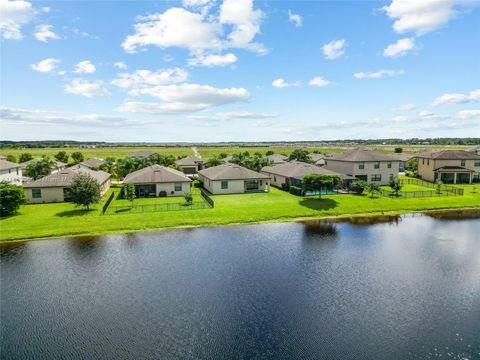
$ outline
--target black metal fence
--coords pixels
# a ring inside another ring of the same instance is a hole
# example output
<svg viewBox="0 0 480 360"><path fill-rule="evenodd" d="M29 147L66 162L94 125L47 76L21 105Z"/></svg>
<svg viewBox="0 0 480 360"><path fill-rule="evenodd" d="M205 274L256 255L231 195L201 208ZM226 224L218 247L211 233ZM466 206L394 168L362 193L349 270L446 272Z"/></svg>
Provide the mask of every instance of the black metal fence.
<svg viewBox="0 0 480 360"><path fill-rule="evenodd" d="M109 206L107 214L137 213L152 212L172 211L191 210L209 209L211 207L208 203L203 201L193 202L191 204L183 203L168 203L146 204L140 204L131 206L127 205L117 206Z"/></svg>
<svg viewBox="0 0 480 360"><path fill-rule="evenodd" d="M204 189L201 189L201 195L206 202L213 208L214 208L214 201L207 193Z"/></svg>
<svg viewBox="0 0 480 360"><path fill-rule="evenodd" d="M409 184L414 185L431 188L438 189L439 185L437 184L428 182L424 180L419 179L407 178L402 178L404 179L400 179L401 184ZM464 189L457 187L449 185L441 184L440 187L441 191L444 191L458 196L462 196L464 193Z"/></svg>
<svg viewBox="0 0 480 360"><path fill-rule="evenodd" d="M415 198L432 197L459 196L463 196L464 192L464 189L442 184L441 185L430 183L420 179L400 179L400 183L403 185L407 184L419 186L427 188L431 188L435 190L405 191L400 191L397 193L392 190L388 190L380 188L379 191L382 195L387 197L404 198Z"/></svg>
<svg viewBox="0 0 480 360"><path fill-rule="evenodd" d="M109 197L105 203L102 208L102 215L104 215L113 199L115 195L115 194L116 193L112 192Z"/></svg>

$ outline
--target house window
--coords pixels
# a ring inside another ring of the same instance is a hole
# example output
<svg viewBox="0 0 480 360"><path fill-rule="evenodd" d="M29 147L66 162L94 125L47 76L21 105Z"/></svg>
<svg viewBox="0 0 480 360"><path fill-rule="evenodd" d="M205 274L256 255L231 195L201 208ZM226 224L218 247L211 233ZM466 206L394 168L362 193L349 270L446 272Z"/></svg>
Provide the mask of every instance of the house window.
<svg viewBox="0 0 480 360"><path fill-rule="evenodd" d="M40 198L42 197L41 190L42 189L34 188L32 190L32 198Z"/></svg>
<svg viewBox="0 0 480 360"><path fill-rule="evenodd" d="M429 159L427 159L427 165L429 165Z"/></svg>
<svg viewBox="0 0 480 360"><path fill-rule="evenodd" d="M361 164L360 162L358 168L360 169L364 169L365 168L365 164L362 162Z"/></svg>
<svg viewBox="0 0 480 360"><path fill-rule="evenodd" d="M474 165L476 167L480 167L480 160L475 160Z"/></svg>
<svg viewBox="0 0 480 360"><path fill-rule="evenodd" d="M473 173L472 182L473 183L480 183L480 173L475 173L474 175Z"/></svg>
<svg viewBox="0 0 480 360"><path fill-rule="evenodd" d="M221 180L221 189L228 189L228 181L223 180L222 182Z"/></svg>
<svg viewBox="0 0 480 360"><path fill-rule="evenodd" d="M426 164L425 163L425 159L422 159L422 165Z"/></svg>
<svg viewBox="0 0 480 360"><path fill-rule="evenodd" d="M175 183L174 186L174 190L177 191L182 191L182 183Z"/></svg>
<svg viewBox="0 0 480 360"><path fill-rule="evenodd" d="M274 182L276 182L277 181L275 175L274 178ZM480 166L480 165L479 164L479 166Z"/></svg>
<svg viewBox="0 0 480 360"><path fill-rule="evenodd" d="M464 167L465 167L466 164L466 160L461 160L461 166Z"/></svg>
<svg viewBox="0 0 480 360"><path fill-rule="evenodd" d="M392 167L392 163L393 162L389 161L387 163L387 168L391 169L390 168Z"/></svg>
<svg viewBox="0 0 480 360"><path fill-rule="evenodd" d="M371 181L373 181L377 182L381 181L381 174L372 174L371 177Z"/></svg>
<svg viewBox="0 0 480 360"><path fill-rule="evenodd" d="M380 167L380 162L376 161L375 163L374 161L374 169L379 169Z"/></svg>

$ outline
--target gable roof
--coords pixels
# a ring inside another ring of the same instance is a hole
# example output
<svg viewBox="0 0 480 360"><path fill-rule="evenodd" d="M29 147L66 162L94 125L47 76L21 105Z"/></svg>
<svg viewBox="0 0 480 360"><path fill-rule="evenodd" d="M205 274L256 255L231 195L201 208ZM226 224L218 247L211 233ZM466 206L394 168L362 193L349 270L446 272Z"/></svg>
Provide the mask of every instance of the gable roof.
<svg viewBox="0 0 480 360"><path fill-rule="evenodd" d="M9 169L16 168L20 167L20 164L15 163L5 160L0 159L0 170L7 170Z"/></svg>
<svg viewBox="0 0 480 360"><path fill-rule="evenodd" d="M475 160L480 159L480 155L473 152L460 150L442 150L440 151L429 151L425 152L415 155L415 157L420 158L425 158L437 160L469 160L473 159Z"/></svg>
<svg viewBox="0 0 480 360"><path fill-rule="evenodd" d="M33 188L56 187L67 187L71 185L73 179L76 174L81 173L89 175L95 179L101 184L108 180L111 176L109 173L101 171L96 171L85 168L78 167L76 168L67 168L60 171L56 173L48 175L40 179L25 183L23 185L24 188Z"/></svg>
<svg viewBox="0 0 480 360"><path fill-rule="evenodd" d="M326 155L322 154L314 153L310 154L309 153L310 159L314 162L319 162L317 161L321 160L325 159Z"/></svg>
<svg viewBox="0 0 480 360"><path fill-rule="evenodd" d="M144 168L131 173L126 176L123 182L126 183L136 184L147 183L159 183L182 182L190 182L192 181L181 172L177 170L167 167L156 164Z"/></svg>
<svg viewBox="0 0 480 360"><path fill-rule="evenodd" d="M176 164L180 166L194 166L198 163L202 163L205 161L201 158L196 156L189 156L175 161Z"/></svg>
<svg viewBox="0 0 480 360"><path fill-rule="evenodd" d="M26 169L31 163L42 160L42 158L36 158L29 160L19 164L21 166L22 170L26 170ZM54 160L57 168L62 168L66 167L67 164L64 163L59 161Z"/></svg>
<svg viewBox="0 0 480 360"><path fill-rule="evenodd" d="M406 162L410 160L416 156L414 154L400 153L396 153L391 155L398 159L397 160L404 162Z"/></svg>
<svg viewBox="0 0 480 360"><path fill-rule="evenodd" d="M384 161L400 161L393 156L379 153L369 149L361 148L357 148L346 152L333 154L325 158L326 161L331 160L351 162L361 162Z"/></svg>
<svg viewBox="0 0 480 360"><path fill-rule="evenodd" d="M275 164L283 163L287 161L288 161L288 157L280 154L274 154L266 156L268 160L274 163Z"/></svg>
<svg viewBox="0 0 480 360"><path fill-rule="evenodd" d="M228 164L224 164L212 167L199 171L199 174L211 180L237 180L260 179L268 179L268 176L254 171L236 164L226 163Z"/></svg>
<svg viewBox="0 0 480 360"><path fill-rule="evenodd" d="M137 151L131 154L131 157L135 157L142 158L151 156L156 155L158 155L158 153L150 150L140 150L142 151Z"/></svg>
<svg viewBox="0 0 480 360"><path fill-rule="evenodd" d="M92 158L81 162L80 165L82 165L93 169L101 165L106 162L102 159L96 158Z"/></svg>
<svg viewBox="0 0 480 360"><path fill-rule="evenodd" d="M306 175L314 173L319 174L331 175L335 175L339 176L343 179L347 179L352 178L344 174L341 174L328 169L311 164L303 162L293 161L294 162L289 162L272 166L266 166L260 171L289 178L301 178Z"/></svg>

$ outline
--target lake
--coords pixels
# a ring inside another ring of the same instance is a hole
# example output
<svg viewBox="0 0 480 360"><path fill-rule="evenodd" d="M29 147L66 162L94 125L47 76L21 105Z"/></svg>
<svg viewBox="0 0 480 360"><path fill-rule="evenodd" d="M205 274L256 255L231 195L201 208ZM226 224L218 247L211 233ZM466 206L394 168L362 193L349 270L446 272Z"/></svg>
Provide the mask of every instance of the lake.
<svg viewBox="0 0 480 360"><path fill-rule="evenodd" d="M12 243L1 245L1 359L362 359L480 359L480 219L454 219L412 215L342 223L320 221L174 230L159 232Z"/></svg>

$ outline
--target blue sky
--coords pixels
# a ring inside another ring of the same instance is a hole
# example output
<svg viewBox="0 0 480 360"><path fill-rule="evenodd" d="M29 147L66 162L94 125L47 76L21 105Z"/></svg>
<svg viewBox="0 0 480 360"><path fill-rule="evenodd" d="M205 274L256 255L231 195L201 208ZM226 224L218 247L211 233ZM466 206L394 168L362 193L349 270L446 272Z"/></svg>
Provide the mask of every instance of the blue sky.
<svg viewBox="0 0 480 360"><path fill-rule="evenodd" d="M22 140L70 139L75 140L169 142L316 140L369 138L452 137L480 136L480 1L457 0L373 1L269 1L257 2L245 0L123 1L77 1L33 2L0 0L1 77L0 126L2 139Z"/></svg>

